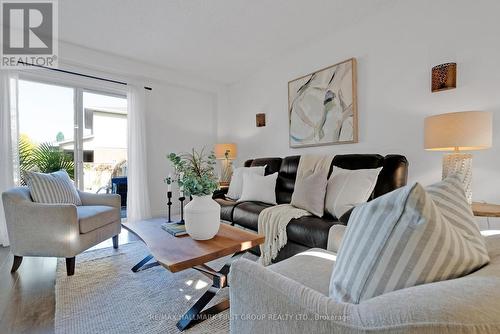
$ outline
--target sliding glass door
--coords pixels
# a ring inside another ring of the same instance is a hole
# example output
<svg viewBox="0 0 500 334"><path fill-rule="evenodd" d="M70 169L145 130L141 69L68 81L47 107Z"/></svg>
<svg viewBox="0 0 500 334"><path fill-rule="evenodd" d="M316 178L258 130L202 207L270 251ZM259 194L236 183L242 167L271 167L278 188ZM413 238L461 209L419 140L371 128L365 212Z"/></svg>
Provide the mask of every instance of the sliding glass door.
<svg viewBox="0 0 500 334"><path fill-rule="evenodd" d="M127 96L112 92L75 85L56 82L21 79L18 86L19 156L21 175L21 183L26 183L23 171L31 170L49 173L62 169L66 169L79 189L95 193L99 193L117 191L115 183L126 184L127 162Z"/></svg>
<svg viewBox="0 0 500 334"><path fill-rule="evenodd" d="M82 136L82 142L81 149L83 165L83 187L85 191L94 192L101 192L107 189L110 185L110 179L117 183L119 177L125 177L127 169L127 99L122 97L107 95L95 92L83 91ZM119 182L123 183L123 179Z"/></svg>
<svg viewBox="0 0 500 334"><path fill-rule="evenodd" d="M73 180L75 178L75 161L73 152L65 152L60 149L60 143L68 141L74 141L76 133L75 128L76 123L74 99L75 93L75 88L66 87L31 81L19 80L18 85L18 126L19 164L21 184L26 184L25 171L30 170L43 172L47 173L65 169Z"/></svg>

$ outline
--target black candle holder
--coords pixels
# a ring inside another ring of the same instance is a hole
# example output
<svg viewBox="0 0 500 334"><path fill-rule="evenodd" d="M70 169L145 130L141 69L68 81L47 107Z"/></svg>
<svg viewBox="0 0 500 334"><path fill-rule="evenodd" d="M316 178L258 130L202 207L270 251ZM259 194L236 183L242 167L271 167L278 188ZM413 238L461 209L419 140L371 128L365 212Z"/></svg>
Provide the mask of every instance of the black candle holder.
<svg viewBox="0 0 500 334"><path fill-rule="evenodd" d="M180 204L180 220L176 223L180 224L184 224L185 223L184 218L184 202L186 198L183 196L181 197L179 197Z"/></svg>
<svg viewBox="0 0 500 334"><path fill-rule="evenodd" d="M172 191L167 191L167 201L168 213L168 217L167 222L172 222L171 217L171 210L172 200L171 202L172 195Z"/></svg>

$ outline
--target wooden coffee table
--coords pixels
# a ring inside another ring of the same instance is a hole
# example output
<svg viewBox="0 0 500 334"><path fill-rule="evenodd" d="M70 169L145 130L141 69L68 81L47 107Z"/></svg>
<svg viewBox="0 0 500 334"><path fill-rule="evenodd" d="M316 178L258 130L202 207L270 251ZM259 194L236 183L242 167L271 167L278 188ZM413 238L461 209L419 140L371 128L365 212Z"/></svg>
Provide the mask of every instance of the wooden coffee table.
<svg viewBox="0 0 500 334"><path fill-rule="evenodd" d="M183 330L224 310L229 307L229 300L225 300L203 311L206 306L220 290L228 286L227 278L231 263L249 249L264 242L264 236L250 232L222 223L216 236L212 239L204 241L197 241L188 236L174 237L162 229L161 224L166 220L157 218L133 223L123 223L122 226L140 238L150 250L150 254L131 269L136 272L150 268L154 266L161 265L173 273L191 268L199 271L213 280L212 285L181 318L177 324L178 329ZM232 254L231 259L219 270L212 269L206 263ZM157 262L149 263L154 258Z"/></svg>

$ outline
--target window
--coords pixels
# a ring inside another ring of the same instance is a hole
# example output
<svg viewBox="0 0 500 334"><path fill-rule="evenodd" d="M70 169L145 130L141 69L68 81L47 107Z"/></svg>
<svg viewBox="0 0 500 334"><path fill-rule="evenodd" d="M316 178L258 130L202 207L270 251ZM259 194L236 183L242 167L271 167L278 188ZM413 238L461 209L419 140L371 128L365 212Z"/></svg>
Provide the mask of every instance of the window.
<svg viewBox="0 0 500 334"><path fill-rule="evenodd" d="M50 172L66 169L79 189L92 192L103 192L111 189L111 178L119 176L126 176L127 150L127 102L125 93L111 92L73 83L60 78L53 81L46 78L27 75L19 79L19 152L21 175L21 183L24 183L23 170L36 170L42 172Z"/></svg>
<svg viewBox="0 0 500 334"><path fill-rule="evenodd" d="M19 157L21 176L21 184L26 184L26 178L25 171L32 170L43 172L53 172L64 168L73 180L75 176L75 163L73 155L60 147L66 143L73 143L75 138L74 89L65 87L30 81L20 80L18 84L19 134Z"/></svg>

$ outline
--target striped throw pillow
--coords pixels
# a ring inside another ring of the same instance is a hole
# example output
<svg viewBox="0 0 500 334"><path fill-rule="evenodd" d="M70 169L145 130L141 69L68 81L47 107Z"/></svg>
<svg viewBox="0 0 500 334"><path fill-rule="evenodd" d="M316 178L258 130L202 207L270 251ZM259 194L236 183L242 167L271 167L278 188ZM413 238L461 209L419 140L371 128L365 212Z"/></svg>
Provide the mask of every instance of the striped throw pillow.
<svg viewBox="0 0 500 334"><path fill-rule="evenodd" d="M451 190L458 185L451 178L431 187L429 193L418 183L401 188L354 209L341 245L330 283L329 295L339 302L358 303L385 293L417 285L460 277L481 267L489 262L489 257L481 235L474 232L475 221L469 216L463 215L467 201L460 193Z"/></svg>
<svg viewBox="0 0 500 334"><path fill-rule="evenodd" d="M27 172L28 181L27 181L31 196L35 202L50 204L73 204L78 206L82 204L78 193L73 183L68 174L64 169L50 174L31 172Z"/></svg>
<svg viewBox="0 0 500 334"><path fill-rule="evenodd" d="M466 233L478 237L483 243L485 238L482 238L479 227L475 222L474 214L471 207L468 203L465 193L464 187L460 177L452 175L442 181L426 187L426 190L431 197L434 203L438 206L442 213L448 220L452 224L457 228L461 229Z"/></svg>

